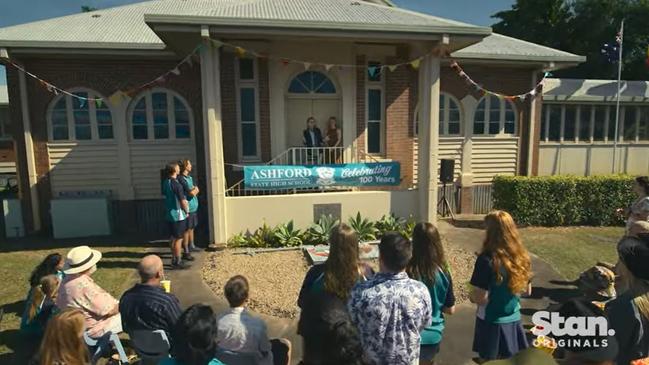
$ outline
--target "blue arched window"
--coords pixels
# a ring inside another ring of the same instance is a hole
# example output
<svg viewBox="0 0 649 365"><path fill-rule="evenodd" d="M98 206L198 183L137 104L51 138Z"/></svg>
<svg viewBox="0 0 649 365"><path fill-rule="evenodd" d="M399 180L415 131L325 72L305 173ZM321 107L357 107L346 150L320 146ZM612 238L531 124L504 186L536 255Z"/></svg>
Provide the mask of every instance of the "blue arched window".
<svg viewBox="0 0 649 365"><path fill-rule="evenodd" d="M331 80L327 76L320 72L314 71L306 71L296 76L291 82L289 86L289 92L292 93L304 94L308 93L325 94L335 94L336 90L335 86Z"/></svg>

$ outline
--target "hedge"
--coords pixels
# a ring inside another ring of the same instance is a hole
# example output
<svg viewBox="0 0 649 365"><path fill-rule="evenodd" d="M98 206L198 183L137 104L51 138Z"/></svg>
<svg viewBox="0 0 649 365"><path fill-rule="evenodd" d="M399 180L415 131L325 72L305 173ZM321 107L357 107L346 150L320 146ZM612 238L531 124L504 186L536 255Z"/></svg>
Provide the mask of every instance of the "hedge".
<svg viewBox="0 0 649 365"><path fill-rule="evenodd" d="M615 213L616 209L628 206L636 197L632 190L634 177L626 175L606 175L589 177L571 176L526 177L518 176L498 176L493 179L493 208L509 211L519 225L562 226L576 225L607 226L620 225L624 223L622 218Z"/></svg>

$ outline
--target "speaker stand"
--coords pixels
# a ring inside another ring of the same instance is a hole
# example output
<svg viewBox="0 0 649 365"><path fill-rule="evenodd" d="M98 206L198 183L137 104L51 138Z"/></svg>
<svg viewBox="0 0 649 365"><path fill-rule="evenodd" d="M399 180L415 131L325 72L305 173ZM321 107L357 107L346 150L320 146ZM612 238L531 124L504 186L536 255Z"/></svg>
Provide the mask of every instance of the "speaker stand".
<svg viewBox="0 0 649 365"><path fill-rule="evenodd" d="M446 217L450 215L452 221L454 222L455 220L455 216L452 209L447 197L446 192L447 188L446 190L447 183L443 181L443 185L442 196L439 201L437 206L438 208L438 212L442 217ZM439 209L441 204L441 213Z"/></svg>

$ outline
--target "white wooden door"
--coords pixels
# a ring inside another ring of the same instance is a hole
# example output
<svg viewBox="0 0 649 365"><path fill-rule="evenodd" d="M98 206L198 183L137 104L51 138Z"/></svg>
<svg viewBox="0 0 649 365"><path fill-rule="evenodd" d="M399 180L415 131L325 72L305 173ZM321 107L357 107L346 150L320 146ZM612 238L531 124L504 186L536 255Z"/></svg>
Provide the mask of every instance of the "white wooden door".
<svg viewBox="0 0 649 365"><path fill-rule="evenodd" d="M341 129L340 120L340 99L335 99L288 98L287 103L287 123L286 127L287 143L287 148L294 147L303 147L303 131L306 127L306 119L312 116L316 119L316 123L323 133L323 138L326 131L326 127L329 117L334 116L338 119Z"/></svg>

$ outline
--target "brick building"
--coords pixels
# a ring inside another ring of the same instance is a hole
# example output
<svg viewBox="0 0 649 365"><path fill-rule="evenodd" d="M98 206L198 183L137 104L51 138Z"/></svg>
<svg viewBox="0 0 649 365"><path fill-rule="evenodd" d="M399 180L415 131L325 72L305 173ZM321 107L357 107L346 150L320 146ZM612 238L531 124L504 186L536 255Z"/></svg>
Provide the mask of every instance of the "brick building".
<svg viewBox="0 0 649 365"><path fill-rule="evenodd" d="M222 242L235 233L256 227L265 221L271 225L293 219L301 227L313 220L314 205L336 205L344 217L358 211L375 219L389 212L430 221L436 219L438 192L438 161L442 158L454 159L460 211L474 212L475 187L485 185L497 174L538 174L541 102L539 95L513 101L487 96L468 86L449 65L454 58L474 80L489 89L514 96L532 90L544 71L573 66L585 59L576 55L492 33L490 29L399 9L388 1L312 0L259 0L243 2L224 0L155 0L127 6L79 14L0 29L0 53L51 84L83 98L102 98L100 103L49 91L47 86L8 66L11 132L14 137L24 222L27 232L55 230L53 205L93 198L106 200L113 231L156 230L160 204L159 169L168 161L186 157L195 162L195 176L201 188L202 220L212 242ZM302 161L302 131L308 116L314 116L323 129L328 118L334 115L342 132L342 144L334 153L338 162L397 161L401 167L401 185L396 189L371 189L295 194L247 192L241 187L241 165ZM171 69L174 73L150 87L115 98L116 93L150 82ZM175 66L200 43L199 59Z"/></svg>

